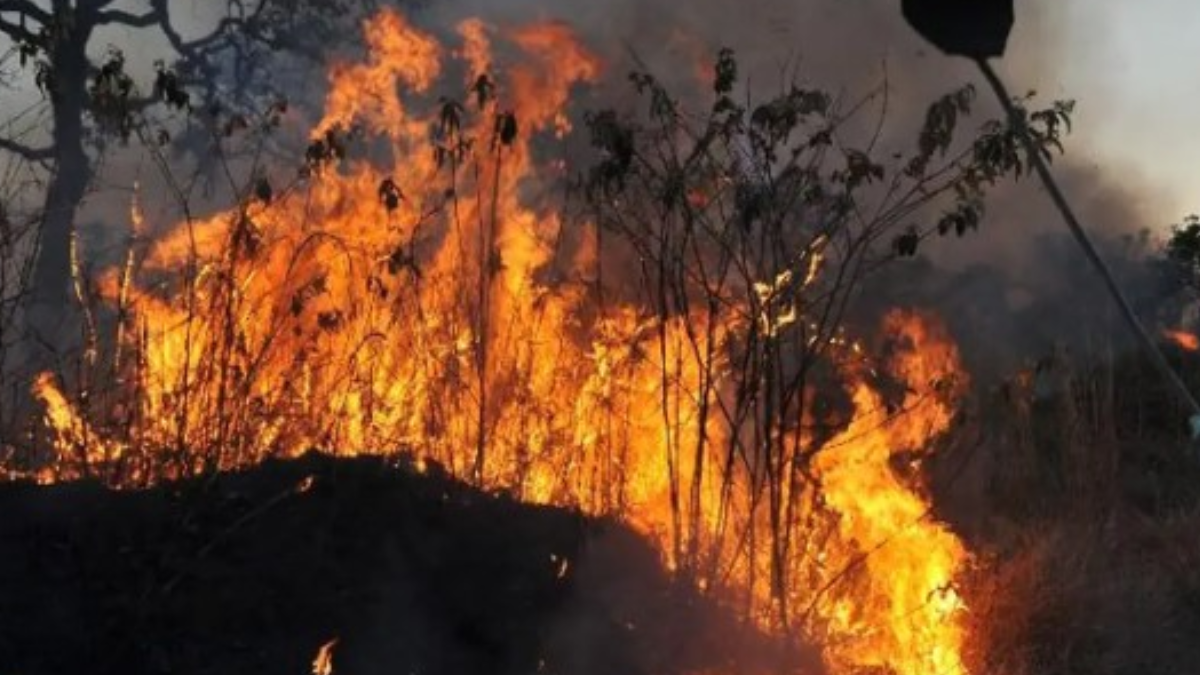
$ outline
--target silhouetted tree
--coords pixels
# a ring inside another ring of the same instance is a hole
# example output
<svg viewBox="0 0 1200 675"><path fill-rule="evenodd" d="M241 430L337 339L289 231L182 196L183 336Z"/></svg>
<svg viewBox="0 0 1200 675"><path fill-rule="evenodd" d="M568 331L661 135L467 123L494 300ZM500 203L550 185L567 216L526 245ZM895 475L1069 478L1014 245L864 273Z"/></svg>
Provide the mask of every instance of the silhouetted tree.
<svg viewBox="0 0 1200 675"><path fill-rule="evenodd" d="M97 147L111 137L126 141L139 134L139 113L157 104L188 112L194 109L213 111L222 99L246 96L249 82L262 82L261 64L265 53L283 50L316 58L327 44L332 30L361 13L373 0L347 0L287 2L283 0L229 0L220 19L201 35L192 35L178 23L181 6L166 0L119 2L115 0L0 0L0 37L7 37L15 47L20 69L33 77L10 77L12 83L32 82L49 105L51 125L44 145L34 145L21 138L0 135L0 157L6 154L43 166L48 175L31 283L24 299L27 326L38 340L53 342L60 337L56 328L71 310L72 242L78 210L92 180ZM126 54L114 47L97 56L98 34L112 28L162 33L173 52L174 63L156 62L153 86L140 88L126 71ZM166 139L155 133L156 143Z"/></svg>

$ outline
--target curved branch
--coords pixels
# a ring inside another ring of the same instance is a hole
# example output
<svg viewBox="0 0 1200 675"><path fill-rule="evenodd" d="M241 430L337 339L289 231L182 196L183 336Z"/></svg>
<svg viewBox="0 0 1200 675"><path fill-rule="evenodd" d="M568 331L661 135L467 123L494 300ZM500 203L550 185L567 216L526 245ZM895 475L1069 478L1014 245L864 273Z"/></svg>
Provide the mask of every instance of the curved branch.
<svg viewBox="0 0 1200 675"><path fill-rule="evenodd" d="M40 148L34 148L12 140L4 138L0 138L0 151L5 151L19 156L31 162L40 162L49 160L53 158L55 153L55 149L53 145Z"/></svg>
<svg viewBox="0 0 1200 675"><path fill-rule="evenodd" d="M0 16L0 33L6 34L15 42L31 42L36 38L35 34L27 28L20 24L11 22L6 20Z"/></svg>
<svg viewBox="0 0 1200 675"><path fill-rule="evenodd" d="M124 26L138 28L145 28L157 25L165 22L156 4L156 8L144 14L135 14L122 10L109 10L100 12L96 15L95 24L100 25L116 23Z"/></svg>
<svg viewBox="0 0 1200 675"><path fill-rule="evenodd" d="M197 52L210 46L225 36L230 29L247 26L257 20L262 14L270 0L260 0L252 12L247 15L236 17L228 16L224 18L205 36L189 41L185 40L172 23L168 0L152 0L152 13L158 17L158 24L166 36L173 49L186 59L194 57Z"/></svg>
<svg viewBox="0 0 1200 675"><path fill-rule="evenodd" d="M0 12L9 12L23 14L31 17L43 24L48 23L53 16L46 10L30 0L0 0Z"/></svg>

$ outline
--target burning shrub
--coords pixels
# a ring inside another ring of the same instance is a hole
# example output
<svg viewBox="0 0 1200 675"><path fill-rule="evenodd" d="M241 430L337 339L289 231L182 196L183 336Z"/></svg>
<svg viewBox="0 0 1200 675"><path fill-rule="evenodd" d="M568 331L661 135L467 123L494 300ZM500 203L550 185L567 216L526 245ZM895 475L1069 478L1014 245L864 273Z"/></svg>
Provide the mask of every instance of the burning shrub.
<svg viewBox="0 0 1200 675"><path fill-rule="evenodd" d="M395 12L384 11L365 25L368 58L332 68L324 117L315 125L297 182L283 187L256 171L230 211L180 225L100 283L119 316L111 348L122 415L82 383L75 398L48 374L37 382L56 457L49 480L97 475L122 488L242 466L319 447L350 455L402 448L484 488L626 519L658 544L664 559L680 578L728 599L754 624L782 636L807 635L825 644L825 661L840 672L962 673L963 601L954 580L967 555L957 538L934 518L917 479L932 438L948 430L965 380L953 342L933 317L897 310L884 319L888 353L874 357L842 327L865 274L937 233L964 233L976 225L987 186L1024 165L1007 127L991 123L973 143L954 139L973 99L966 88L935 102L914 156L881 160L844 128L871 99L844 110L827 93L795 85L761 103L741 104L733 52L718 54L709 110L693 115L648 72L630 77L645 114L605 110L587 117L596 157L591 171L568 171L536 150L572 133L572 91L600 77L604 67L561 23L541 23L498 34L475 20L459 25L459 48L451 50ZM561 199L569 175L583 175L580 202ZM462 82L443 84L443 68L452 57L467 73ZM448 94L422 109L442 88L474 98L473 107ZM1058 143L1056 124L1047 124L1046 149ZM371 151L354 153L346 136Z"/></svg>

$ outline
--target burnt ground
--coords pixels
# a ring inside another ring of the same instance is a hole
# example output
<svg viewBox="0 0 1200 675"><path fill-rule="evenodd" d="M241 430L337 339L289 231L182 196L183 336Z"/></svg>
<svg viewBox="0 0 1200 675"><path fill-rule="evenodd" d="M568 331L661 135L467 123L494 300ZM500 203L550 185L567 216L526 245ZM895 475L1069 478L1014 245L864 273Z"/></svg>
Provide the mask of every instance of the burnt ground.
<svg viewBox="0 0 1200 675"><path fill-rule="evenodd" d="M705 602L668 580L650 546L615 523L590 519L565 510L524 505L504 497L481 493L441 475L423 475L377 458L340 459L312 455L290 462L270 462L253 470L138 492L113 492L88 482L42 487L24 484L0 485L0 671L30 675L69 673L307 674L318 647L336 636L335 673L460 674L547 673L594 674L695 672L747 666L748 654L761 666L771 650Z"/></svg>

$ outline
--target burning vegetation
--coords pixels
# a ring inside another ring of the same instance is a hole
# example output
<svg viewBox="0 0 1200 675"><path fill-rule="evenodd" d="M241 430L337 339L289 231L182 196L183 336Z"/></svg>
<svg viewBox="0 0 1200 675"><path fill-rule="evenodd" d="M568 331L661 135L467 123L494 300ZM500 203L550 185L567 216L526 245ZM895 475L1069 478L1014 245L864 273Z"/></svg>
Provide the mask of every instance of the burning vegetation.
<svg viewBox="0 0 1200 675"><path fill-rule="evenodd" d="M1200 339L1195 334L1184 331L1167 330L1169 331L1164 331L1163 336L1171 343L1181 349L1191 352L1195 352L1200 350Z"/></svg>
<svg viewBox="0 0 1200 675"><path fill-rule="evenodd" d="M824 667L834 674L965 675L972 637L963 580L972 555L934 510L924 466L952 428L968 383L954 341L932 313L899 309L887 313L873 339L845 328L861 278L886 260L912 255L926 238L975 228L988 187L1027 164L1007 125L991 122L967 142L954 136L973 104L973 89L959 89L932 104L914 154L881 162L842 129L860 119L864 105L844 105L822 91L791 85L764 101L742 102L735 55L722 50L708 73L708 107L695 114L695 93L678 99L647 71L630 75L635 100L627 109L583 109L580 93L612 73L565 25L551 21L502 30L468 19L445 44L393 10L365 22L366 56L331 68L323 116L311 127L300 170L254 165L236 207L151 233L136 201L131 216L136 245L96 282L103 302L89 305L83 366L68 377L42 372L33 390L44 411L43 432L8 465L11 475L49 484L94 478L115 489L138 489L300 456L314 447L339 456L405 454L420 472L457 478L494 495L619 519L650 540L670 572L762 633L784 643L819 645ZM1043 150L1056 146L1069 106L1029 113L1030 128ZM332 625L311 664L312 673L333 674L342 649ZM285 104L267 110L255 134L296 123ZM570 558L550 557L558 580L574 575Z"/></svg>

